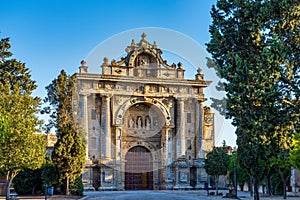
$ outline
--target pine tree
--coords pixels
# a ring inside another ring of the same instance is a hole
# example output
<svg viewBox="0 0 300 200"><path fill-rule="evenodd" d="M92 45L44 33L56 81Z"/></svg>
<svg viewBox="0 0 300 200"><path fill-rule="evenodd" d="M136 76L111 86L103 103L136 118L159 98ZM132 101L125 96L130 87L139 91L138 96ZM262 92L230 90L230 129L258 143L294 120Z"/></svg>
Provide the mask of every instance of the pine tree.
<svg viewBox="0 0 300 200"><path fill-rule="evenodd" d="M67 75L63 69L58 77L52 81L50 85L46 87L47 91L47 95L46 102L49 102L51 107L53 107L54 111L51 115L52 120L50 122L50 126L55 126L58 137L58 141L55 145L52 155L53 163L57 166L61 183L64 189L64 192L68 195L70 194L69 189L69 183L73 180L80 175L85 165L85 147L79 134L79 129L76 123L76 115L75 108L73 104L74 98L74 84L74 78ZM47 107L46 110L50 110Z"/></svg>
<svg viewBox="0 0 300 200"><path fill-rule="evenodd" d="M32 79L28 68L22 63L10 57L12 54L9 50L10 46L8 38L1 40L0 45L0 96L0 115L4 117L6 125L1 124L0 126L6 128L6 134L0 139L0 168L6 175L6 191L7 199L9 198L11 182L19 172L25 169L35 169L41 167L45 159L45 139L35 134L38 130L37 129L41 122L37 119L38 108L40 104L40 99L37 97L32 97L32 92L36 89L37 85Z"/></svg>

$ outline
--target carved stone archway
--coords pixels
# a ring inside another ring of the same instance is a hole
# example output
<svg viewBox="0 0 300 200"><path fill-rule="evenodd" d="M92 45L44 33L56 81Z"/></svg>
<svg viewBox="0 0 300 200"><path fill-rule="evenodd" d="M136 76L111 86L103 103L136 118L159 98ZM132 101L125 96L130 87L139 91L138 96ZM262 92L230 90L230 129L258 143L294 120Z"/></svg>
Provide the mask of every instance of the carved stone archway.
<svg viewBox="0 0 300 200"><path fill-rule="evenodd" d="M125 160L126 160L125 169L125 190L152 190L153 188L153 161L151 153L148 149L142 146L136 146L132 148L126 153Z"/></svg>
<svg viewBox="0 0 300 200"><path fill-rule="evenodd" d="M135 104L139 104L143 103L155 106L156 107L160 110L164 117L165 122L167 126L170 125L171 120L171 116L169 111L162 102L158 101L157 99L141 97L133 97L131 98L125 102L124 103L116 112L114 116L114 124L117 125L123 125L123 118L125 114L125 113L129 108Z"/></svg>

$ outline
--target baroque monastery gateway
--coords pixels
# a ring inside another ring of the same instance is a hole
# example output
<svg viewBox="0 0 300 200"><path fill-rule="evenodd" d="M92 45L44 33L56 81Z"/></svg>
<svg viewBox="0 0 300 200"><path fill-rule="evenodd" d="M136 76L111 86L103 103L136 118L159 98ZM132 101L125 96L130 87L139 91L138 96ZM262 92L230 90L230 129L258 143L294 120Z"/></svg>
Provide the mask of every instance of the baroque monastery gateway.
<svg viewBox="0 0 300 200"><path fill-rule="evenodd" d="M156 43L151 44L146 39L146 34L143 34L141 40L137 43L133 40L126 50L127 56L118 61L104 58L101 74L89 74L87 64L83 60L78 72L74 75L78 84L78 93L80 97L80 108L83 126L87 134L87 165L82 176L84 184L86 190L142 190L203 188L209 179L203 167L205 155L214 147L214 115L211 109L203 104L206 100L204 96L204 89L211 83L205 79L200 68L195 75L195 79L184 79L185 71L181 63L169 65L162 57L162 51L158 48Z"/></svg>

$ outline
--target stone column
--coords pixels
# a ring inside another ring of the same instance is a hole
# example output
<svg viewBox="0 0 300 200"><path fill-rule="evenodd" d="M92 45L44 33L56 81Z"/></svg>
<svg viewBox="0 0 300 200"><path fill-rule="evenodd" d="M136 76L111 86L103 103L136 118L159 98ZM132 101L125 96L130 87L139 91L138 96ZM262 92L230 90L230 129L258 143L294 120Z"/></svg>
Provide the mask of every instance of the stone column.
<svg viewBox="0 0 300 200"><path fill-rule="evenodd" d="M83 104L81 109L83 121L83 127L86 133L86 140L87 138L86 143L87 141L86 148L86 158L88 158L88 145L89 147L88 141L89 143L88 130L88 102L87 97L91 94L87 93L81 93L82 101Z"/></svg>
<svg viewBox="0 0 300 200"><path fill-rule="evenodd" d="M169 132L170 128L169 127L165 127L164 130L164 134L162 136L161 143L162 149L161 153L162 165L162 179L161 177L162 183L162 187L163 189L167 189L168 170L169 158L168 153L169 155Z"/></svg>
<svg viewBox="0 0 300 200"><path fill-rule="evenodd" d="M196 157L197 159L202 158L204 158L203 153L202 147L203 131L203 113L202 104L201 100L197 100L196 107L196 122L199 122L195 125L197 125L196 145Z"/></svg>
<svg viewBox="0 0 300 200"><path fill-rule="evenodd" d="M166 180L165 178L166 185L166 189L171 189L172 187L173 181L172 172L171 168L172 168L171 164L172 164L172 132L172 128L167 128L166 131L166 154L165 152L166 160Z"/></svg>
<svg viewBox="0 0 300 200"><path fill-rule="evenodd" d="M165 153L166 165L172 164L170 163L170 159L171 157L169 156L169 152L170 144L169 146L170 137L170 133L171 129L170 128L166 128L165 133Z"/></svg>
<svg viewBox="0 0 300 200"><path fill-rule="evenodd" d="M179 168L177 164L176 163L175 172L175 182L174 189L178 189L180 187L179 184L179 177L180 179L179 174Z"/></svg>
<svg viewBox="0 0 300 200"><path fill-rule="evenodd" d="M120 126L116 127L116 147L115 145L116 151L116 164L118 167L116 169L116 184L117 190L123 190L122 177L122 128L123 127Z"/></svg>
<svg viewBox="0 0 300 200"><path fill-rule="evenodd" d="M177 155L177 159L180 157L185 155L186 147L185 129L185 123L184 106L184 98L178 98L177 101L177 129L176 142L177 146L176 150Z"/></svg>
<svg viewBox="0 0 300 200"><path fill-rule="evenodd" d="M103 96L102 97L102 132L103 138L102 143L103 141L102 148L105 158L110 159L111 157L111 117L110 102L111 96L107 95Z"/></svg>

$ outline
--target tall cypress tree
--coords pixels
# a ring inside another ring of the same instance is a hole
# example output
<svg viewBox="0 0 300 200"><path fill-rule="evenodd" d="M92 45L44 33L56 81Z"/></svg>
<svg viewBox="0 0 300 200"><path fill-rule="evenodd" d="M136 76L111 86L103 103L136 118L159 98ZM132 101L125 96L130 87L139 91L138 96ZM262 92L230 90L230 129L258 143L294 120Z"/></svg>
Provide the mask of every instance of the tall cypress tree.
<svg viewBox="0 0 300 200"><path fill-rule="evenodd" d="M58 77L52 81L50 85L46 87L47 91L47 96L46 101L53 107L54 111L51 115L50 125L55 126L58 137L58 141L55 145L52 155L53 163L57 166L60 178L61 183L64 189L65 194L69 195L69 183L73 180L80 175L85 165L85 147L79 134L79 129L77 127L75 119L77 113L73 104L74 99L74 78L67 75L63 69Z"/></svg>
<svg viewBox="0 0 300 200"><path fill-rule="evenodd" d="M299 114L299 29L299 0L295 1L288 0L284 1L274 0L262 1L242 0L219 0L211 11L213 21L210 27L211 40L207 45L207 49L212 55L217 70L224 82L224 88L227 93L226 98L227 106L225 110L226 116L233 119L233 123L237 128L238 159L241 166L247 169L249 175L253 177L255 194L253 199L259 199L258 188L258 183L269 171L275 157L288 155L290 148L293 134L297 128L297 118Z"/></svg>

